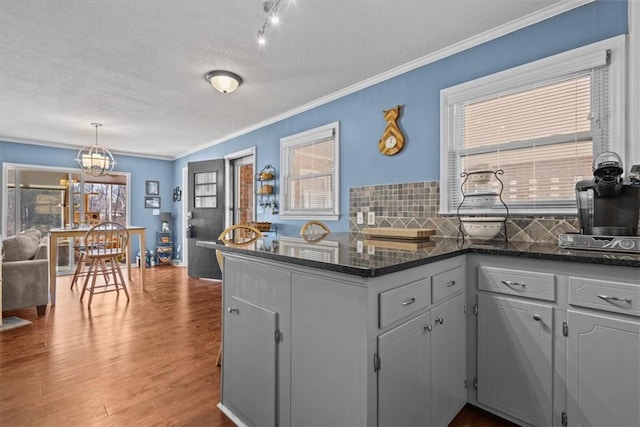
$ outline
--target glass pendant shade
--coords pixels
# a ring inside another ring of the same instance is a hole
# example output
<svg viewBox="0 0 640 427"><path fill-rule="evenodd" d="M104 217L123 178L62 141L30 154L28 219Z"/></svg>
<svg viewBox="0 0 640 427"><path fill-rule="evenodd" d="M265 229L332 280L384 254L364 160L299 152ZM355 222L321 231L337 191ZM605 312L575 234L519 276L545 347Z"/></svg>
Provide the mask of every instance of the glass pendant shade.
<svg viewBox="0 0 640 427"><path fill-rule="evenodd" d="M93 176L102 176L111 171L112 171L116 163L117 163L110 152L105 148L98 145L97 140L97 130L100 125L101 124L93 123L91 124L96 127L96 141L95 145L82 148L78 153L76 160L79 166L87 173Z"/></svg>

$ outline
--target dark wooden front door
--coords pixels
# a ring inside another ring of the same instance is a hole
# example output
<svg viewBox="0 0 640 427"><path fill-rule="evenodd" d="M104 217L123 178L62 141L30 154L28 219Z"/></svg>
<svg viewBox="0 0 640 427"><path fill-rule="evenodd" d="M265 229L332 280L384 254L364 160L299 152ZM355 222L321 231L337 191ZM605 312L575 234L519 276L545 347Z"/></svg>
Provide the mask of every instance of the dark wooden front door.
<svg viewBox="0 0 640 427"><path fill-rule="evenodd" d="M204 278L221 279L221 271L219 267L213 250L196 246L196 241L215 241L224 229L225 220L224 173L224 159L218 159L188 163L188 178L189 192L188 209L191 213L190 223L191 227L191 235L188 241L188 276L198 278Z"/></svg>

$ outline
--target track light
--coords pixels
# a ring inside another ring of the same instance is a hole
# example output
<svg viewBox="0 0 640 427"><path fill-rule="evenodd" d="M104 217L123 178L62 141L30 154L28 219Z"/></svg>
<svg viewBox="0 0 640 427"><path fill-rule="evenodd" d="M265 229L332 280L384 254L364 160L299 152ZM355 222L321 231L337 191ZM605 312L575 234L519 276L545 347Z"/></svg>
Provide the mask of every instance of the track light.
<svg viewBox="0 0 640 427"><path fill-rule="evenodd" d="M266 42L266 30L269 26L278 24L280 22L280 18L278 14L278 10L281 0L274 1L267 1L263 3L263 9L267 16L261 28L258 29L257 34L257 39L259 44L264 45Z"/></svg>
<svg viewBox="0 0 640 427"><path fill-rule="evenodd" d="M257 38L258 42L260 45L264 45L266 43L266 39L264 35L264 30L258 30L257 33Z"/></svg>

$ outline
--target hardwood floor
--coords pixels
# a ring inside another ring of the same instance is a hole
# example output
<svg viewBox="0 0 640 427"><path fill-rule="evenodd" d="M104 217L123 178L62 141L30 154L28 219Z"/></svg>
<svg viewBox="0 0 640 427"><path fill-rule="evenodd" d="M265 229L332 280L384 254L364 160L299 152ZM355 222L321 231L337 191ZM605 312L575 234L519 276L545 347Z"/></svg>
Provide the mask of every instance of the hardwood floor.
<svg viewBox="0 0 640 427"><path fill-rule="evenodd" d="M221 288L219 283L187 278L186 268L170 267L148 268L144 294L140 291L135 268L133 283L129 284L130 300L112 293L95 296L90 311L80 299L80 290L69 290L70 276L58 278L57 306L47 309L47 315L38 317L35 308L3 313L4 316L15 315L32 321L34 325L0 333L0 426L40 425L45 426L121 426L125 425L234 426L218 409L220 382L220 369L214 365L220 338L220 306ZM452 427L473 426L511 426L507 422L468 405L452 423Z"/></svg>

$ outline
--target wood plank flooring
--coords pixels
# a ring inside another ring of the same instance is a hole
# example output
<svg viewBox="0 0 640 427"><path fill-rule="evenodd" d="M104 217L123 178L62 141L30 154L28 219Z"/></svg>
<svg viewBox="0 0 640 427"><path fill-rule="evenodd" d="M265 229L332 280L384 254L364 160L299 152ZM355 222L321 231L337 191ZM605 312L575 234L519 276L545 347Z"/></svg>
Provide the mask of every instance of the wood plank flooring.
<svg viewBox="0 0 640 427"><path fill-rule="evenodd" d="M47 315L38 317L35 308L3 313L4 316L15 315L31 321L34 325L0 333L0 426L121 426L125 425L233 426L232 422L217 409L220 387L220 369L214 365L220 338L221 288L219 283L187 278L186 268L166 266L148 269L144 293L140 291L135 268L133 282L129 286L131 301L114 293L95 296L90 311L80 299L79 289L69 290L70 277L58 277L57 306L47 309ZM468 404L452 423L452 427L494 426L499 427L513 425Z"/></svg>

